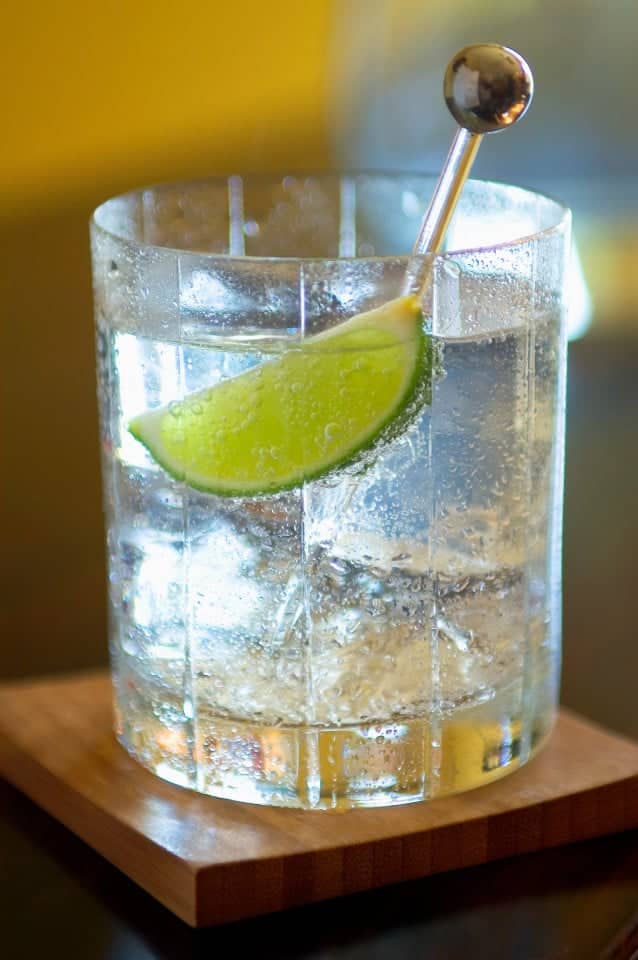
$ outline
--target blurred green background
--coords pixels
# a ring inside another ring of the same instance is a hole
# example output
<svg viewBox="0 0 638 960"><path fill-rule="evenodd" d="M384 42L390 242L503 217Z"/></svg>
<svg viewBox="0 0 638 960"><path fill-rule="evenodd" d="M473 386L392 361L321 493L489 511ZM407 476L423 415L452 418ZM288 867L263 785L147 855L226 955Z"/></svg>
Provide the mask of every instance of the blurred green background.
<svg viewBox="0 0 638 960"><path fill-rule="evenodd" d="M437 170L454 129L441 100L441 75L452 52L469 41L494 40L512 44L531 60L537 79L536 102L522 126L483 145L476 173L537 187L559 195L574 206L578 241L594 305L592 330L570 348L565 573L565 700L611 725L638 734L633 688L638 669L634 610L638 467L638 182L633 58L638 16L636 0L520 0L506 9L494 0L316 0L230 4L197 0L181 8L164 0L83 4L73 0L27 0L4 11L4 50L0 68L5 146L0 155L0 229L4 364L2 387L4 546L1 571L4 653L0 675L11 676L102 663L106 658L105 579L98 454L88 236L89 212L106 197L146 183L218 173L353 167Z"/></svg>

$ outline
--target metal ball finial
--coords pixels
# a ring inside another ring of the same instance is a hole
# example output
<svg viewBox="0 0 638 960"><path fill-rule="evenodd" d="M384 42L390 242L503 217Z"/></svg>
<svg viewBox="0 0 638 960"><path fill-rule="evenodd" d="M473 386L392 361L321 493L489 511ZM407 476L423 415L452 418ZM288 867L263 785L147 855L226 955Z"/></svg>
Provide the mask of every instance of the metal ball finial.
<svg viewBox="0 0 638 960"><path fill-rule="evenodd" d="M435 253L442 248L446 231L484 135L510 127L525 114L533 97L533 77L529 66L520 54L499 44L485 43L465 47L451 60L444 77L444 94L447 106L459 125L427 209L422 219L412 252L414 258L430 253ZM409 265L403 285L404 291L425 290L430 278L433 263L431 259L423 263L416 260Z"/></svg>
<svg viewBox="0 0 638 960"><path fill-rule="evenodd" d="M533 94L533 77L530 67L521 55L506 47L492 43L470 45L458 52L449 63L444 77L444 96L448 108L459 125L474 134L484 134L498 131L512 125L524 115L530 105Z"/></svg>

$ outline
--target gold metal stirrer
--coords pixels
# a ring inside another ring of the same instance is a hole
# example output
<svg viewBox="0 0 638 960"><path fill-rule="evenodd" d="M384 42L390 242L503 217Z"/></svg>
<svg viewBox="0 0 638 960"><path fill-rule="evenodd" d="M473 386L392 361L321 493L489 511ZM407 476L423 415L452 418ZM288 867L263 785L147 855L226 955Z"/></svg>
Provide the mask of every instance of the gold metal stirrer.
<svg viewBox="0 0 638 960"><path fill-rule="evenodd" d="M439 251L464 184L468 176L483 137L487 133L498 132L514 124L526 113L533 96L533 77L530 67L520 54L500 44L486 43L465 47L454 56L447 67L444 80L444 96L448 108L459 125L429 205L422 221L412 252L413 257ZM405 293L424 288L429 279L431 264L427 264L412 272L409 268L405 286Z"/></svg>

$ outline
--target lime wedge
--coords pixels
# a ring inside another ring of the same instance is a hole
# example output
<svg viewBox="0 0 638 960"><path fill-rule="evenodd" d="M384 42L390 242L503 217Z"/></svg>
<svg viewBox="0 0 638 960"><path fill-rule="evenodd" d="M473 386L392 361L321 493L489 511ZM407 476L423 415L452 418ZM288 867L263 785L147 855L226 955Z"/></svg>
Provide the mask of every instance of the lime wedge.
<svg viewBox="0 0 638 960"><path fill-rule="evenodd" d="M328 473L380 439L404 412L412 408L420 395L427 402L430 382L429 339L422 330L422 319L417 298L407 295L355 317L331 329L299 342L276 357L182 400L137 416L128 428L167 472L197 489L224 496L255 496L289 489Z"/></svg>

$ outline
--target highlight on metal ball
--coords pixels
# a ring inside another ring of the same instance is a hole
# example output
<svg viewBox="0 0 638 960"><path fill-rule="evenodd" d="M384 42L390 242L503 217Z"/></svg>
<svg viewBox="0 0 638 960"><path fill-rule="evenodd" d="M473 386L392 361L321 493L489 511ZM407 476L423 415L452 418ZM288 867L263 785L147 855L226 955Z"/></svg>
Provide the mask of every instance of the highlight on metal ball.
<svg viewBox="0 0 638 960"><path fill-rule="evenodd" d="M446 71L444 81L444 96L448 108L459 125L475 134L484 134L499 131L517 122L527 111L533 96L533 78L531 70L524 58L514 50L495 43L469 45L459 51L451 60Z"/></svg>

